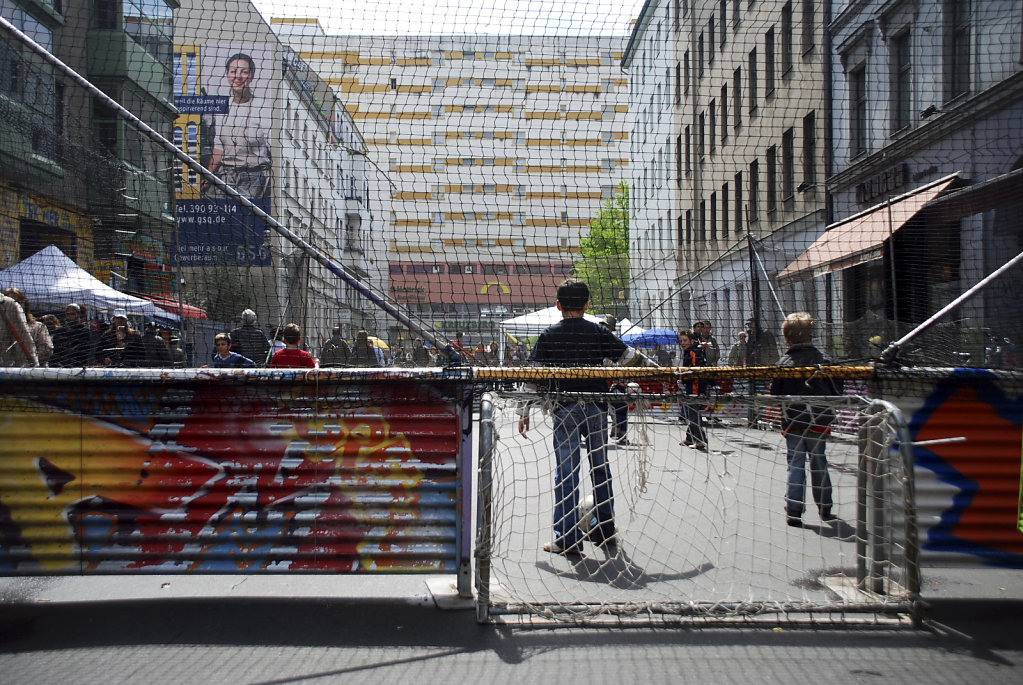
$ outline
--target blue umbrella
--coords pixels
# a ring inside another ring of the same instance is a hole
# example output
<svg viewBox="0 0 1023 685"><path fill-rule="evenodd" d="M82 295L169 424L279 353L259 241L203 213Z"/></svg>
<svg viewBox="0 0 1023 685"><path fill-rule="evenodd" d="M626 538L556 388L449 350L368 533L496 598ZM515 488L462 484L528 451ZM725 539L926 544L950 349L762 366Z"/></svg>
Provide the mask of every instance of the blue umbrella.
<svg viewBox="0 0 1023 685"><path fill-rule="evenodd" d="M655 344L665 345L678 343L677 333L673 330L664 328L653 328L637 333L627 334L621 337L623 342L635 347L651 347Z"/></svg>

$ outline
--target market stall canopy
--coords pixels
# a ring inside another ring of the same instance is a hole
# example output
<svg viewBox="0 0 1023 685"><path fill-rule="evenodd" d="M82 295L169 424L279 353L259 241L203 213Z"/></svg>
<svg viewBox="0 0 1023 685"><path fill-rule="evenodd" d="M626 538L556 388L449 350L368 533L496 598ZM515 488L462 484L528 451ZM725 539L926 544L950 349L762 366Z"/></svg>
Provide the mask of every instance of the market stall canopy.
<svg viewBox="0 0 1023 685"><path fill-rule="evenodd" d="M33 310L54 309L62 310L70 303L85 304L91 309L111 310L123 309L131 316L138 316L163 322L175 323L180 320L178 316L159 307L152 302L120 292L97 279L79 266L54 245L50 245L28 258L0 272L0 288L16 287L26 295Z"/></svg>
<svg viewBox="0 0 1023 685"><path fill-rule="evenodd" d="M627 334L635 334L643 332L645 330L632 322L627 318L623 318L616 324L616 334L620 336Z"/></svg>
<svg viewBox="0 0 1023 685"><path fill-rule="evenodd" d="M926 204L936 198L957 180L957 176L949 176L831 225L812 245L784 269L778 276L779 284L787 284L865 263L882 257L884 244L894 232L901 228L922 210Z"/></svg>
<svg viewBox="0 0 1023 685"><path fill-rule="evenodd" d="M525 336L538 335L544 330L562 319L562 314L555 305L547 308L499 322L499 326L504 333L515 336ZM584 318L595 323L600 323L600 318L587 313Z"/></svg>
<svg viewBox="0 0 1023 685"><path fill-rule="evenodd" d="M665 345L673 345L678 343L678 336L675 330L663 328L653 328L637 333L631 333L622 336L622 341L634 347L652 347L656 344Z"/></svg>
<svg viewBox="0 0 1023 685"><path fill-rule="evenodd" d="M174 300L139 294L135 295L152 302L160 308L173 314L178 314L185 318L204 319L208 319L207 313L202 308L190 305L178 303Z"/></svg>

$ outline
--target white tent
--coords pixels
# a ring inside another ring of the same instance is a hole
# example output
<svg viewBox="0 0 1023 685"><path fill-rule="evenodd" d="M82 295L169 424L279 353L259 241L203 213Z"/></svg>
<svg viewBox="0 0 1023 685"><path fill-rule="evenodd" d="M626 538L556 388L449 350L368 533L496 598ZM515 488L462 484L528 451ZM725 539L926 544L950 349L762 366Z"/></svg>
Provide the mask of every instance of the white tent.
<svg viewBox="0 0 1023 685"><path fill-rule="evenodd" d="M556 306L547 308L499 322L499 326L503 332L515 336L539 335L543 330L562 319L562 315ZM584 318L598 324L601 319L587 313Z"/></svg>
<svg viewBox="0 0 1023 685"><path fill-rule="evenodd" d="M140 316L152 319L175 322L179 320L178 316L158 307L150 301L129 295L110 287L94 277L66 256L56 246L50 245L30 257L7 269L0 271L0 288L17 287L25 294L34 310L51 309L62 309L69 303L85 304L91 309L123 309L131 316Z"/></svg>

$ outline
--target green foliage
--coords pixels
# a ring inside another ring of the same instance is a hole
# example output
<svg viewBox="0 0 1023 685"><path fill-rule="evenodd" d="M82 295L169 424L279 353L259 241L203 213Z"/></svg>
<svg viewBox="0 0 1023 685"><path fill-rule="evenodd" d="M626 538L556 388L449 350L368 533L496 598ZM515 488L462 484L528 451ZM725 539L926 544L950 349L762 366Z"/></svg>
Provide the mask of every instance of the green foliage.
<svg viewBox="0 0 1023 685"><path fill-rule="evenodd" d="M574 265L574 275L588 283L591 295L589 311L600 313L610 313L620 318L628 315L627 306L629 274L629 188L623 181L612 197L605 200L596 216L589 221L589 233L581 237L580 248L582 259Z"/></svg>

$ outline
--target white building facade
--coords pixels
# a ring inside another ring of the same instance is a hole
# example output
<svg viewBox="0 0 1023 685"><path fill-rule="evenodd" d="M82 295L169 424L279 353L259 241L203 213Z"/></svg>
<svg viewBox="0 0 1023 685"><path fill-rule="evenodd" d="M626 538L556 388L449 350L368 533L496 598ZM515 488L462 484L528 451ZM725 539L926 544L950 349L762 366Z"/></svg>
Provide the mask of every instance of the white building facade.
<svg viewBox="0 0 1023 685"><path fill-rule="evenodd" d="M679 201L678 170L675 163L675 142L679 137L678 124L674 112L677 105L673 74L676 61L676 32L673 0L649 0L636 23L620 66L629 75L630 237L630 312L633 321L643 328L677 327L680 317L676 287L678 240L677 222Z"/></svg>
<svg viewBox="0 0 1023 685"><path fill-rule="evenodd" d="M626 142L627 84L618 67L624 39L613 37L513 36L336 36L323 34L315 20L274 20L276 30L336 91L365 135L369 162L381 170L378 192L390 201L385 230L373 234L371 254L386 261L389 296L438 332L449 337L464 330L468 342L496 340L498 320L550 305L556 284L570 275L589 222L629 171ZM403 330L389 330L390 342L403 344Z"/></svg>

